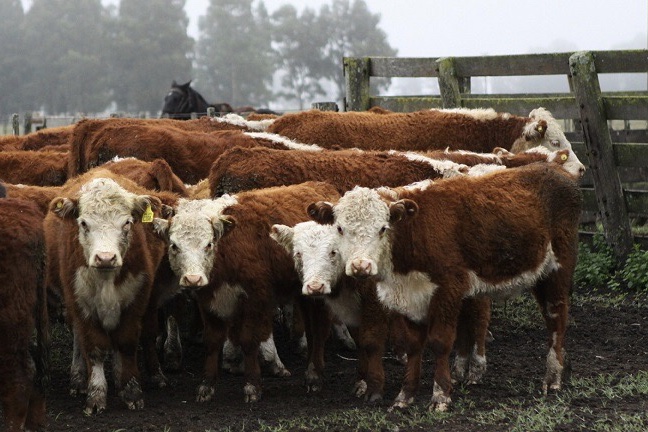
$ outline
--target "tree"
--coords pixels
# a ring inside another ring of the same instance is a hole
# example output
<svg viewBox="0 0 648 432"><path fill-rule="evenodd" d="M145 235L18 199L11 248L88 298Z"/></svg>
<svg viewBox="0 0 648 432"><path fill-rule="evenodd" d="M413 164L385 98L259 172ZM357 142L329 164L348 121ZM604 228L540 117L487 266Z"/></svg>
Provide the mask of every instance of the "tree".
<svg viewBox="0 0 648 432"><path fill-rule="evenodd" d="M267 105L272 95L271 89L274 66L274 62L271 45L271 31L268 13L261 1L254 11L252 7L253 0L211 0L206 15L199 19L199 38L197 46L197 86L210 102L227 102L233 106L250 105Z"/></svg>
<svg viewBox="0 0 648 432"><path fill-rule="evenodd" d="M26 67L24 57L21 29L24 18L24 12L20 0L0 0L0 38L3 42L2 56L0 58L0 86L3 90L0 94L0 113L2 117L26 108L22 93L24 74Z"/></svg>
<svg viewBox="0 0 648 432"><path fill-rule="evenodd" d="M184 10L185 0L121 0L118 16L112 27L112 36L114 43L110 54L111 74L111 86L114 92L114 99L119 109L129 111L141 111L158 112L163 104L164 97L174 79L181 81L190 79L192 68L192 52L195 41L187 35L188 18Z"/></svg>
<svg viewBox="0 0 648 432"><path fill-rule="evenodd" d="M43 107L48 113L82 112L91 112L105 109L109 102L109 94L106 63L104 55L106 43L105 27L107 16L100 0L35 0L25 17L23 28L24 46L25 54L28 59L27 76L24 96L31 104L32 109Z"/></svg>
<svg viewBox="0 0 648 432"><path fill-rule="evenodd" d="M272 16L274 49L278 57L278 64L281 71L281 84L287 89L276 94L288 100L297 100L300 110L304 109L305 101L326 94L320 81L326 76L322 72L326 70L328 60L322 55L329 36L325 30L321 28L322 22L312 9L306 8L299 17L296 9L289 4L278 9Z"/></svg>
<svg viewBox="0 0 648 432"><path fill-rule="evenodd" d="M325 50L329 60L329 64L325 74L334 84L337 88L338 93L337 98L342 99L345 93L345 85L343 69L343 57L358 56L385 56L392 57L397 55L397 50L389 45L386 33L378 27L380 19L380 14L372 14L368 9L364 0L354 0L352 4L347 0L333 0L331 5L323 5L320 10L320 17L328 28L329 42ZM387 79L372 81L372 86L376 89L388 87L391 81Z"/></svg>

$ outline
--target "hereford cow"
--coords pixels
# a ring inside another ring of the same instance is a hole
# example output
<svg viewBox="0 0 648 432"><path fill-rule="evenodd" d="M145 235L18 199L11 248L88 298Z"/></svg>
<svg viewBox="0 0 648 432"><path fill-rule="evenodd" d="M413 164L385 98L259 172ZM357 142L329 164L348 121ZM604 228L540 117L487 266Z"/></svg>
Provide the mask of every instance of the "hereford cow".
<svg viewBox="0 0 648 432"><path fill-rule="evenodd" d="M255 139L238 130L224 130L210 133L187 131L161 124L132 124L126 127L116 124L104 123L100 120L82 120L75 126L70 143L68 174L70 178L109 161L115 157L134 157L141 160L150 161L163 158L171 167L174 173L185 183L194 184L208 176L211 164L225 150L234 146L250 147L264 145L282 149L289 148L284 144Z"/></svg>
<svg viewBox="0 0 648 432"><path fill-rule="evenodd" d="M309 365L306 372L308 390L319 390L320 376L324 366L323 343L330 330L327 325L328 315L323 303L300 297L301 286L290 256L269 237L270 225L279 223L293 225L306 219L304 203L312 197L320 197L316 200L335 200L340 196L332 186L322 183L307 183L298 185L252 191L213 200L180 200L173 217L169 220L155 219L156 227L169 241L168 254L172 269L180 279L181 285L195 290L204 324L204 343L207 351L204 378L198 389L197 401L209 401L214 395L221 354L226 336L243 350L245 358L245 402L257 402L261 396L261 379L258 358L259 344L271 336L276 306L299 297L299 303L306 309L304 314L309 345Z"/></svg>
<svg viewBox="0 0 648 432"><path fill-rule="evenodd" d="M39 186L61 186L67 179L67 169L68 157L66 153L46 151L41 152L31 151L20 151L6 151L0 152L0 176L3 181L15 184L27 184Z"/></svg>
<svg viewBox="0 0 648 432"><path fill-rule="evenodd" d="M398 349L406 355L408 371L417 371L406 375L404 386L415 387L419 384L413 379L419 376L423 344L416 343L416 335L408 328L415 325L397 312L390 312L378 299L375 280L353 278L345 275L345 266L340 257L338 233L334 227L309 221L290 227L283 225L273 225L270 236L285 248L294 260L295 266L303 282L302 295L322 295L335 316L352 329L358 348L358 375L352 391L359 397L364 395L366 400L373 401L383 398L384 376L382 360L389 334L390 327ZM490 316L490 302L486 299L465 299L462 309L462 317L466 325L459 328L457 342L457 353L453 375L456 380L472 384L479 382L486 369L485 346L487 329Z"/></svg>
<svg viewBox="0 0 648 432"><path fill-rule="evenodd" d="M467 150L479 152L489 152L496 147L502 147L514 152L541 145L553 150L562 149L571 149L571 145L550 112L543 108L538 108L531 111L527 118L506 113L498 113L491 109L477 109L425 110L408 113L336 112L315 110L283 115L267 128L267 132L279 134L303 143L317 144L323 147L356 147L365 149L382 150L422 151L434 149Z"/></svg>
<svg viewBox="0 0 648 432"><path fill-rule="evenodd" d="M325 181L334 185L340 193L359 185L370 187L406 185L413 182L430 178L440 178L446 175L458 175L463 171L467 171L467 167L450 161L443 161L427 158L419 155L393 154L378 152L347 150L313 152L309 151L296 151L288 152L266 148L242 148L238 147L226 151L213 163L208 177L212 196L220 196L224 194L259 188L301 183L307 181Z"/></svg>
<svg viewBox="0 0 648 432"><path fill-rule="evenodd" d="M141 191L135 184L106 170L97 170L66 183L61 195L53 200L44 222L47 251L47 286L59 287L62 291L68 319L71 324L75 343L73 357L71 388L72 393L88 393L84 411L87 415L106 409L107 384L104 372L104 362L108 354L114 353L113 363L118 394L130 409L141 409L144 404L136 355L142 322L149 305L154 279L160 261L164 255L164 244L159 241L155 242L151 228L143 226L153 218L152 211L160 208L161 200L148 194L133 193L129 190Z"/></svg>
<svg viewBox="0 0 648 432"><path fill-rule="evenodd" d="M334 206L326 202L314 203L308 207L310 215L320 223L334 225L339 237L341 254L347 275L362 278L370 277L376 279L379 298L386 306L405 315L411 320L420 324L421 340L428 339L436 360L431 409L444 410L450 405L452 388L448 359L453 344L462 297L483 295L496 297L514 294L525 288L531 288L539 304L549 332L549 351L543 389L560 389L565 359L564 339L567 325L569 297L577 257L578 225L581 209L581 193L576 182L561 168L551 164L532 164L524 167L503 170L479 177L457 177L435 182L424 182L413 187L371 189L358 187L346 193ZM414 398L413 389L404 387L392 407L407 407Z"/></svg>
<svg viewBox="0 0 648 432"><path fill-rule="evenodd" d="M34 204L20 199L4 198L0 200L0 255L2 259L0 263L0 398L6 431L41 430L45 426L46 412L42 389L48 369L48 325L46 299L43 281L45 248L43 239L42 216ZM34 359L30 354L31 336L35 329L37 336L37 351Z"/></svg>

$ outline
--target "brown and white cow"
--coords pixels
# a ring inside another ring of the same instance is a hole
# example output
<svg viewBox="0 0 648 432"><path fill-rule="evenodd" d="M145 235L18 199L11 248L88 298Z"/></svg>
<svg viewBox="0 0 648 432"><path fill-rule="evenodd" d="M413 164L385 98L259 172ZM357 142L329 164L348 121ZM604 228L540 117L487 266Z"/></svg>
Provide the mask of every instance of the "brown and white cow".
<svg viewBox="0 0 648 432"><path fill-rule="evenodd" d="M514 152L541 145L553 150L571 149L571 144L566 138L559 124L545 108L538 108L531 111L528 117L496 112L492 109L435 109L404 113L340 112L312 110L284 115L277 119L268 127L267 132L283 135L299 142L319 145L326 148L339 147L382 150L421 151L436 149L467 150L486 153L499 146Z"/></svg>
<svg viewBox="0 0 648 432"><path fill-rule="evenodd" d="M207 353L203 380L198 389L197 400L201 402L210 400L214 395L221 354L226 337L242 349L245 360L245 402L257 402L261 396L261 379L258 355L260 343L269 339L273 328L273 318L276 306L299 298L299 302L306 310L303 315L311 324L306 326L309 343L309 365L306 372L308 390L318 390L324 365L323 346L329 331L327 324L328 313L323 303L299 296L301 286L290 256L269 237L270 226L278 223L292 225L306 220L305 203L315 196L319 200L335 200L340 196L331 185L324 183L309 182L304 184L251 191L232 196L227 195L215 200L180 200L170 221L156 219L156 227L169 241L168 255L172 269L180 279L181 285L195 290L204 324L204 342Z"/></svg>
<svg viewBox="0 0 648 432"><path fill-rule="evenodd" d="M34 204L24 200L3 197L0 201L0 272L0 398L6 431L15 432L26 430L42 430L46 422L45 402L43 388L48 372L48 355L49 337L45 287L43 283L44 269L44 244L41 214ZM30 353L31 337L35 329L37 336L37 350L33 359Z"/></svg>
<svg viewBox="0 0 648 432"><path fill-rule="evenodd" d="M182 181L172 170L168 163L163 159L155 159L149 162L130 157L128 158L116 158L102 165L102 167L120 175L127 177L139 185L147 189L157 191L166 191L173 192L183 197L188 196L187 188Z"/></svg>
<svg viewBox="0 0 648 432"><path fill-rule="evenodd" d="M289 149L285 144L266 140L256 139L240 130L221 130L209 133L205 132L183 130L169 125L160 120L156 123L151 122L143 123L134 122L126 126L95 120L86 119L77 123L71 136L68 169L69 178L87 171L92 168L103 164L118 156L122 158L131 157L146 161L152 161L156 159L163 159L169 164L175 174L185 183L194 184L207 177L212 163L224 151L234 146L252 147L260 145L265 145L280 149Z"/></svg>
<svg viewBox="0 0 648 432"><path fill-rule="evenodd" d="M374 401L382 398L385 378L382 359L389 336L395 341L400 354L405 356L410 373L406 375L403 386L415 388L419 385L414 378L420 376L420 369L423 344L418 343L417 334L409 328L416 329L416 325L399 313L389 310L379 300L376 290L376 281L372 279L358 279L345 275L345 265L339 254L339 237L335 227L308 221L290 227L283 225L273 225L270 236L285 248L292 256L303 283L302 295L322 295L334 315L351 329L358 347L358 374L353 390L357 397L364 396L366 400ZM464 299L462 310L464 326L459 328L456 346L457 352L453 373L454 379L471 384L479 382L486 370L485 344L490 314L490 302L486 299Z"/></svg>
<svg viewBox="0 0 648 432"><path fill-rule="evenodd" d="M47 286L61 287L68 319L72 327L75 345L71 370L71 393L87 393L84 413L102 412L106 407L107 383L104 371L104 363L108 354L114 353L113 365L117 391L129 409L141 409L144 404L136 355L143 318L148 309L154 280L158 266L164 254L164 242L150 242L154 235L150 227L143 226L153 219L152 211L161 207L160 199L147 194L133 193L127 189L140 190L133 183L106 170L98 170L67 182L61 195L52 201L44 222L47 251Z"/></svg>
<svg viewBox="0 0 648 432"><path fill-rule="evenodd" d="M503 170L477 177L465 176L394 189L357 188L348 192L334 205L324 202L313 203L309 208L310 215L320 223L334 225L340 239L340 251L348 276L376 278L379 298L386 306L407 316L410 320L420 323L421 341L428 340L436 359L432 403L431 408L442 411L450 405L452 388L448 358L454 341L462 298L482 295L494 297L514 294L525 288L531 288L543 313L550 336L543 390L560 388L565 359L565 334L567 326L569 298L577 257L578 225L581 209L581 193L576 182L560 168L551 164L532 164L524 167ZM394 408L410 405L414 395L412 389L403 388L394 403Z"/></svg>

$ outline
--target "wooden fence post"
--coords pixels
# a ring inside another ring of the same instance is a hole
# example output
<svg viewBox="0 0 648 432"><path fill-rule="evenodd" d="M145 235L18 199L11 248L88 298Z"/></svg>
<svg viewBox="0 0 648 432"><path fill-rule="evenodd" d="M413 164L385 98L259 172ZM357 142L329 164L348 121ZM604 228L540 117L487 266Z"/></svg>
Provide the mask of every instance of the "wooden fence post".
<svg viewBox="0 0 648 432"><path fill-rule="evenodd" d="M436 59L440 93L443 103L443 108L457 108L461 107L461 102L460 83L454 67L454 59L450 57Z"/></svg>
<svg viewBox="0 0 648 432"><path fill-rule="evenodd" d="M26 134L31 133L32 125L32 112L30 111L26 111L24 117L24 124L23 133Z"/></svg>
<svg viewBox="0 0 648 432"><path fill-rule="evenodd" d="M633 239L628 217L624 194L615 163L612 143L593 55L591 52L577 52L570 56L569 63L571 78L575 99L579 108L582 130L589 160L589 169L592 174L594 182L596 199L607 242L620 262L624 262L633 247Z"/></svg>
<svg viewBox="0 0 648 432"><path fill-rule="evenodd" d="M211 118L214 118L216 115L216 111L215 107L207 107L207 116Z"/></svg>
<svg viewBox="0 0 648 432"><path fill-rule="evenodd" d="M338 112L339 110L337 104L334 102L316 102L311 104L312 109L315 109L323 111L331 111Z"/></svg>
<svg viewBox="0 0 648 432"><path fill-rule="evenodd" d="M365 111L371 108L370 105L370 58L356 58L346 57L343 59L344 73L346 77L346 96L344 104L345 111Z"/></svg>
<svg viewBox="0 0 648 432"><path fill-rule="evenodd" d="M13 113L15 114L12 114L12 123L13 135L16 136L20 134L19 127L19 116L17 113Z"/></svg>

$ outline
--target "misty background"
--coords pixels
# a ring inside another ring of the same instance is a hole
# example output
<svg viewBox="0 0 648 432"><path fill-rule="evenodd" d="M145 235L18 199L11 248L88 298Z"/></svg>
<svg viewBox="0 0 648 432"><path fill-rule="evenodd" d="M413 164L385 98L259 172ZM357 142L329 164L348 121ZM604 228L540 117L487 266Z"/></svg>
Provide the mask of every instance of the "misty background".
<svg viewBox="0 0 648 432"><path fill-rule="evenodd" d="M343 56L383 56L416 57L469 56L647 48L648 8L647 0L627 0L616 3L580 0L564 1L463 0L457 1L415 0L173 0L0 0L0 40L4 49L0 62L0 114L3 120L12 113L36 111L49 115L99 115L111 112L144 113L156 117L173 80L182 83L192 80L192 85L211 103L226 102L234 106L268 107L285 112L310 108L311 102L340 101L344 97ZM568 91L566 76L473 78L472 93L539 93ZM439 94L437 80L428 78L371 79L375 93L408 95ZM626 74L601 78L603 91L647 90L647 74Z"/></svg>

